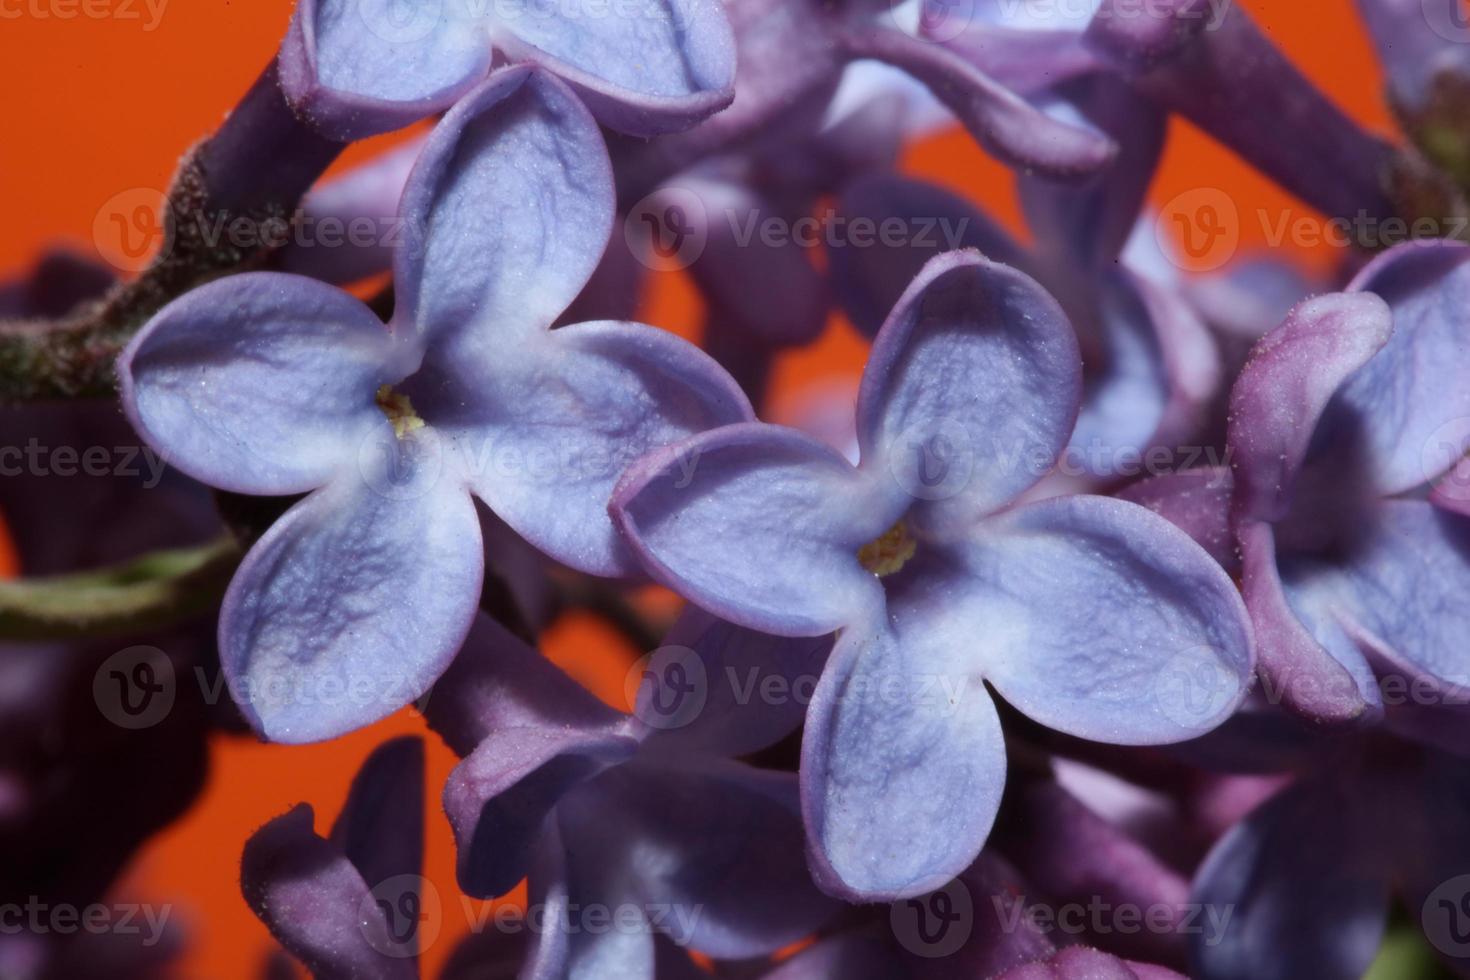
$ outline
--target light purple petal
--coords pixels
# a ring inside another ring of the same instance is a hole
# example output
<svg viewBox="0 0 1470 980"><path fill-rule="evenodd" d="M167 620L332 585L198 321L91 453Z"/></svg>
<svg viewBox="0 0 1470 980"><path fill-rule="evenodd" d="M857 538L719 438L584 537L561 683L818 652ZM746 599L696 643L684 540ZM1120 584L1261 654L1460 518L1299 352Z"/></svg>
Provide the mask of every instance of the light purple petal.
<svg viewBox="0 0 1470 980"><path fill-rule="evenodd" d="M653 926L680 945L718 958L739 959L768 954L811 934L838 910L839 905L816 890L803 859L803 835L795 775L760 771L740 764L693 760L681 767L632 764L608 773L569 802L561 816L573 877L597 880L604 901L635 901L651 912Z"/></svg>
<svg viewBox="0 0 1470 980"><path fill-rule="evenodd" d="M387 429L387 420L374 402L379 385L396 380L392 336L374 314L347 293L302 277L270 273L253 273L226 278L194 290L162 309L125 349L118 362L123 405L134 425L172 465L206 484L239 493L285 495L312 490L355 466L364 445Z"/></svg>
<svg viewBox="0 0 1470 980"><path fill-rule="evenodd" d="M922 532L933 535L952 534L1016 498L1048 471L1070 434L1080 397L1081 365L1075 336L1059 306L1029 277L970 252L956 252L931 260L899 301L875 341L859 394L857 416L863 470L887 478L916 501L908 519Z"/></svg>
<svg viewBox="0 0 1470 980"><path fill-rule="evenodd" d="M519 341L551 325L588 283L607 246L614 215L612 176L604 143L592 117L566 86L540 71L522 66L501 70L456 105L433 131L405 187L400 212L404 230L395 261L396 320L459 349L455 357L485 359L509 341Z"/></svg>
<svg viewBox="0 0 1470 980"><path fill-rule="evenodd" d="M802 795L814 873L826 892L853 901L891 900L924 894L948 882L976 859L995 818L1005 780L1006 762L1002 731L993 701L976 676L961 672L951 651L936 650L926 633L913 623L875 624L851 627L842 634L810 707L802 752Z"/></svg>
<svg viewBox="0 0 1470 980"><path fill-rule="evenodd" d="M964 20L963 8L951 8L937 18L930 30L934 36L1004 87L1029 98L1045 90L1096 71L1102 61L1082 43L1081 29L1035 30L1006 22L1016 15L1069 13L1062 4L1007 5L999 19L977 18L972 21ZM942 9L944 3L940 0L933 5Z"/></svg>
<svg viewBox="0 0 1470 980"><path fill-rule="evenodd" d="M1379 257L1361 272L1348 289L1377 294L1392 310L1393 330L1386 344L1367 363L1344 382L1325 422L1353 426L1353 437L1365 442L1371 476L1385 495L1402 492L1434 480L1470 450L1470 386L1463 383L1470 374L1470 320L1465 319L1470 300L1470 246L1450 241L1428 241L1405 244Z"/></svg>
<svg viewBox="0 0 1470 980"><path fill-rule="evenodd" d="M339 479L292 507L250 550L230 586L220 615L220 658L232 695L254 727L272 740L297 744L334 737L381 719L419 697L451 662L471 625L482 585L483 557L478 519L466 488L416 436L368 460L361 471Z"/></svg>
<svg viewBox="0 0 1470 980"><path fill-rule="evenodd" d="M1365 363L1388 341L1393 326L1389 306L1371 295L1338 293L1309 299L1295 307L1284 323L1265 337L1252 352L1232 391L1228 442L1233 455L1237 513L1244 518L1279 521L1290 509L1296 476L1306 457L1319 419L1342 382Z"/></svg>
<svg viewBox="0 0 1470 980"><path fill-rule="evenodd" d="M1424 673L1453 688L1470 688L1470 653L1465 646L1465 637L1470 634L1470 608L1461 600L1470 588L1470 518L1444 511L1425 501L1398 500L1381 503L1376 520L1344 558L1341 568L1344 590L1338 597L1338 615L1352 627L1357 639L1415 674Z"/></svg>
<svg viewBox="0 0 1470 980"><path fill-rule="evenodd" d="M831 274L837 296L857 329L870 336L877 333L901 296L932 257L959 248L973 248L995 261L1025 269L1026 254L1005 232L972 203L940 187L892 174L876 174L856 179L843 190L837 205L837 216L848 231L845 241L829 251ZM890 227L905 229L902 243L894 247L882 233L885 221ZM870 229L874 242L866 241Z"/></svg>
<svg viewBox="0 0 1470 980"><path fill-rule="evenodd" d="M1196 934L1193 938L1193 975L1205 980L1293 980L1305 976L1327 980L1355 980L1363 975L1382 939L1388 908L1388 876L1354 785L1317 779L1290 787L1266 803L1217 843L1196 877L1193 899L1209 908L1234 910L1220 935Z"/></svg>
<svg viewBox="0 0 1470 980"><path fill-rule="evenodd" d="M1391 96L1399 108L1411 113L1421 108L1430 95L1436 74L1464 74L1469 56L1464 44L1464 20L1458 0L1357 0L1356 6L1368 29L1388 78Z"/></svg>
<svg viewBox="0 0 1470 980"><path fill-rule="evenodd" d="M1045 961L1026 965L1001 974L996 980L1183 980L1183 975L1159 966L1122 960L1100 950L1079 946L1071 946L1058 951Z"/></svg>
<svg viewBox="0 0 1470 980"><path fill-rule="evenodd" d="M1153 477L1127 487L1117 494L1120 498L1148 508L1184 531L1232 574L1237 574L1240 562L1230 523L1230 506L1233 489L1230 469L1224 467L1203 467Z"/></svg>
<svg viewBox="0 0 1470 980"><path fill-rule="evenodd" d="M1231 715L1249 689L1254 663L1253 637L1245 608L1230 578L1208 554L1173 525L1142 507L1109 498L1078 495L1027 505L982 522L965 541L951 546L924 583L905 598L904 608L930 614L927 628L953 650L968 652L974 665L1008 702L1048 727L1084 738L1116 744L1163 744L1201 735Z"/></svg>
<svg viewBox="0 0 1470 980"><path fill-rule="evenodd" d="M447 671L425 707L429 724L465 757L446 782L443 802L457 841L459 885L474 896L499 896L511 890L528 872L547 817L568 792L633 755L638 743L627 734L627 718L601 703L544 658L481 613L453 666Z"/></svg>
<svg viewBox="0 0 1470 980"><path fill-rule="evenodd" d="M820 636L859 619L882 603L882 592L875 577L858 562L858 550L884 533L902 513L903 502L862 477L838 452L794 430L756 423L725 427L646 458L629 471L617 489L610 507L615 521L652 576L700 606L732 622L783 636Z"/></svg>
<svg viewBox="0 0 1470 980"><path fill-rule="evenodd" d="M1254 343L1284 320L1292 308L1313 292L1323 291L1314 280L1290 263L1267 254L1245 256L1216 273L1191 277L1183 285L1186 296L1210 326L1229 339Z"/></svg>
<svg viewBox="0 0 1470 980"><path fill-rule="evenodd" d="M241 864L241 889L252 910L269 926L274 937L324 980L349 980L356 977L372 977L387 980L415 980L417 973L411 949L401 949L374 899L370 886L339 848L313 833L311 807L302 804L258 830L246 844Z"/></svg>
<svg viewBox="0 0 1470 980"><path fill-rule="evenodd" d="M525 337L519 346L469 360L452 358L428 367L403 388L447 442L477 496L521 536L558 561L594 575L630 575L638 571L635 558L616 533L606 507L620 475L641 456L711 428L750 420L754 414L739 387L709 356L674 335L642 324L604 322L579 324Z"/></svg>
<svg viewBox="0 0 1470 980"><path fill-rule="evenodd" d="M736 56L734 35L718 0L651 0L634 6L603 8L600 16L590 8L569 7L560 0L532 0L497 7L496 46L512 59L538 62L571 84L602 124L632 135L650 136L682 130L729 105L734 97Z"/></svg>
<svg viewBox="0 0 1470 980"><path fill-rule="evenodd" d="M482 23L455 4L417 0L407 4L394 0L301 0L280 53L282 87L293 107L308 118L322 134L345 142L396 129L448 108L489 71L492 52Z"/></svg>

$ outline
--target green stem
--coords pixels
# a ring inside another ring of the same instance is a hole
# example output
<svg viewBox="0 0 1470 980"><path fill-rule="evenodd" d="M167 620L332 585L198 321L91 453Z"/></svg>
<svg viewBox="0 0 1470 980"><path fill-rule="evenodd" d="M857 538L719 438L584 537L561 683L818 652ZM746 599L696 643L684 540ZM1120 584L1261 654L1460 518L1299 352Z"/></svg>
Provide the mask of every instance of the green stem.
<svg viewBox="0 0 1470 980"><path fill-rule="evenodd" d="M176 627L208 611L219 602L242 554L233 537L227 537L193 548L155 552L129 562L97 570L36 579L0 582L0 640L35 641L93 638Z"/></svg>

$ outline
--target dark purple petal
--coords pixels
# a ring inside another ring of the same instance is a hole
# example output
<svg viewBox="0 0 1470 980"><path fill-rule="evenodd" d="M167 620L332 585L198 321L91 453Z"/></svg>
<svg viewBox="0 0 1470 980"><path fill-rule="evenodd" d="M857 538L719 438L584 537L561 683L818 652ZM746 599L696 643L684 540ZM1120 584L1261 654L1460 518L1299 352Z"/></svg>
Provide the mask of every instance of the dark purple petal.
<svg viewBox="0 0 1470 980"><path fill-rule="evenodd" d="M241 889L252 910L266 923L277 940L301 960L322 980L349 980L360 977L412 980L417 977L412 947L404 948L396 941L369 885L339 848L313 833L311 808L303 804L259 829L246 844L241 865Z"/></svg>
<svg viewBox="0 0 1470 980"><path fill-rule="evenodd" d="M560 816L574 878L597 881L603 901L636 901L649 911L651 925L680 945L717 958L741 959L768 954L811 934L839 909L837 904L816 890L803 859L803 836L795 775L707 761L681 767L632 764L604 774L597 782L567 801Z"/></svg>
<svg viewBox="0 0 1470 980"><path fill-rule="evenodd" d="M1196 877L1193 899L1209 909L1232 912L1219 935L1206 930L1193 935L1193 975L1205 980L1294 980L1303 976L1333 980L1354 980L1361 977L1376 953L1384 931L1388 907L1388 866L1355 785L1333 783L1328 777L1293 785L1263 805L1217 844Z"/></svg>
<svg viewBox="0 0 1470 980"><path fill-rule="evenodd" d="M858 399L857 421L863 471L886 479L915 500L907 519L923 534L941 536L955 533L1015 499L1049 470L1066 441L1075 420L1081 385L1081 366L1075 337L1062 310L1031 278L972 252L956 252L931 260L900 299L874 342Z"/></svg>
<svg viewBox="0 0 1470 980"><path fill-rule="evenodd" d="M377 747L353 780L348 797L331 830L330 841L342 850L367 883L374 886L397 876L421 874L424 848L424 792L425 766L423 741L415 737L400 737Z"/></svg>
<svg viewBox="0 0 1470 980"><path fill-rule="evenodd" d="M959 651L937 649L903 620L891 626L880 620L876 624L850 627L842 633L810 707L802 750L802 795L814 873L825 891L852 901L892 900L924 894L948 882L975 860L994 821L1005 779L1006 763L1003 736L994 703L982 684L953 660Z"/></svg>
<svg viewBox="0 0 1470 980"><path fill-rule="evenodd" d="M1367 662L1331 616L1319 609L1314 613L1306 607L1313 591L1301 587L1289 592L1279 567L1274 531L1269 523L1249 522L1236 529L1242 564L1241 591L1256 632L1260 674L1266 695L1292 711L1316 722L1347 722L1377 715L1379 698Z"/></svg>
<svg viewBox="0 0 1470 980"><path fill-rule="evenodd" d="M480 614L460 654L427 701L425 712L430 724L465 759L448 778L443 802L458 844L458 874L461 887L472 896L498 896L510 890L527 874L547 817L569 791L633 755L638 742L628 734L628 718L607 707L489 617Z"/></svg>
<svg viewBox="0 0 1470 980"><path fill-rule="evenodd" d="M610 506L614 520L653 577L704 608L732 622L779 635L820 636L861 618L870 610L881 607L882 593L874 576L858 560L859 549L885 532L901 514L905 503L872 479L863 477L839 453L794 430L754 423L724 427L650 456L633 467L620 484Z"/></svg>
<svg viewBox="0 0 1470 980"><path fill-rule="evenodd" d="M1277 521L1288 515L1297 474L1305 460L1319 419L1341 384L1388 342L1394 325L1388 304L1369 294L1338 293L1312 298L1296 306L1283 324L1266 336L1254 349L1232 392L1229 433L1236 492L1235 507L1239 519Z"/></svg>
<svg viewBox="0 0 1470 980"><path fill-rule="evenodd" d="M1172 0L1140 6L1127 0L1105 0L1087 32L1086 41L1130 76L1140 92L1206 130L1294 194L1331 216L1354 218L1362 208L1373 218L1395 214L1384 189L1393 148L1362 130L1325 97L1286 59L1237 4L1219 4L1210 0ZM1258 111L1263 104L1274 107L1268 114Z"/></svg>
<svg viewBox="0 0 1470 980"><path fill-rule="evenodd" d="M451 662L473 621L482 585L483 557L478 518L462 480L433 450L433 442L417 435L398 442L390 431L384 453L364 461L361 472L345 476L293 506L250 550L229 587L220 617L220 657L230 691L253 726L272 740L295 743L331 738L379 720L419 697Z"/></svg>
<svg viewBox="0 0 1470 980"><path fill-rule="evenodd" d="M730 624L691 605L679 618L645 668L633 714L658 734L647 743L647 750L682 754L701 753L716 757L735 757L754 753L776 743L799 727L832 645L832 638L782 638Z"/></svg>
<svg viewBox="0 0 1470 980"><path fill-rule="evenodd" d="M900 222L914 233L900 247L889 247L880 233L870 248L848 240L830 251L831 275L837 296L856 327L869 336L876 334L904 292L930 259L944 252L960 248L975 249L994 261L1024 269L1027 258L1022 249L999 227L968 201L939 187L893 174L876 174L855 180L843 190L837 205L837 218L850 230L859 222L880 232L885 222ZM929 246L921 247L915 240L927 226Z"/></svg>
<svg viewBox="0 0 1470 980"><path fill-rule="evenodd" d="M286 495L314 489L356 466L363 446L388 426L374 399L379 386L401 378L391 334L368 308L345 293L306 278L273 273L250 273L216 281L193 291L163 308L130 343L117 362L123 406L135 427L172 465L209 485L242 493Z"/></svg>
<svg viewBox="0 0 1470 980"><path fill-rule="evenodd" d="M1153 477L1132 485L1119 492L1119 497L1150 509L1184 531L1232 574L1237 574L1240 562L1230 524L1230 508L1233 491L1231 472L1227 467L1204 467Z"/></svg>
<svg viewBox="0 0 1470 980"><path fill-rule="evenodd" d="M1183 980L1183 975L1156 965L1123 961L1100 950L1083 947L1068 947L1057 952L1045 961L1027 965L1002 973L996 980Z"/></svg>
<svg viewBox="0 0 1470 980"><path fill-rule="evenodd" d="M895 26L884 26L882 16L869 22L853 23L840 33L839 43L851 57L876 59L902 69L925 84L959 119L982 146L1008 165L1060 176L1074 176L1093 173L1110 163L1117 149L1113 142L1091 130L1055 121L994 80L960 53L911 35Z"/></svg>
<svg viewBox="0 0 1470 980"><path fill-rule="evenodd" d="M803 950L763 976L763 980L877 980L892 980L906 976L903 964L892 947L874 937L858 934L844 934L823 940Z"/></svg>

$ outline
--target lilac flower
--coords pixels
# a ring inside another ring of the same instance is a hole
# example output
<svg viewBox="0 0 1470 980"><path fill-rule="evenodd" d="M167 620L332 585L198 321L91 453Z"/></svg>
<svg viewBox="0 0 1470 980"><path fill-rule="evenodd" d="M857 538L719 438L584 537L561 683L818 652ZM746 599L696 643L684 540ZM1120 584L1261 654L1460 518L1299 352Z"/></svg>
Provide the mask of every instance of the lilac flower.
<svg viewBox="0 0 1470 980"><path fill-rule="evenodd" d="M280 55L282 85L291 103L325 133L341 140L359 139L405 125L447 109L484 79L495 60L536 63L569 83L604 125L642 136L680 130L729 105L734 96L735 49L730 27L718 0L653 0L633 6L587 2L462 0L303 0L297 7Z"/></svg>
<svg viewBox="0 0 1470 980"><path fill-rule="evenodd" d="M742 959L766 955L811 933L836 907L816 890L802 859L802 836L795 775L755 769L730 759L775 743L800 723L800 705L786 699L741 701L737 688L716 681L728 669L769 679L826 654L825 640L783 641L742 630L692 610L675 625L663 647L645 662L634 715L627 716L604 705L486 616L425 707L429 723L463 759L445 786L444 805L457 839L460 886L471 896L503 895L528 875L532 904L545 910L550 929L538 937L523 977L652 977L657 934L716 958ZM602 932L577 927L579 909L636 905L645 917L631 927Z"/></svg>
<svg viewBox="0 0 1470 980"><path fill-rule="evenodd" d="M832 252L834 285L852 319L866 333L876 332L888 308L926 258L957 242L1027 271L1046 283L1068 312L1082 339L1085 383L1080 414L1067 451L1067 461L1095 479L1113 479L1153 446L1172 448L1197 432L1219 387L1220 375L1216 346L1178 288L1144 275L1119 253L1142 199L1144 185L1118 168L1081 190L1033 178L1023 179L1024 197L1037 239L1035 252L1027 252L970 203L938 188L891 175L854 181L843 193L840 204L844 222L865 220L880 228L888 221L901 220L913 237L898 248L843 247ZM1099 244L1100 228L1111 227L1106 243ZM1131 144L1119 141L1127 155Z"/></svg>
<svg viewBox="0 0 1470 980"><path fill-rule="evenodd" d="M1317 721L1369 720L1387 714L1389 723L1457 742L1444 725L1457 717L1455 710L1435 711L1432 725L1413 705L1386 705L1376 675L1412 679L1446 695L1470 684L1470 672L1459 642L1465 627L1457 597L1470 582L1470 535L1453 469L1470 446L1470 395L1463 384L1470 344L1461 308L1470 285L1470 248L1445 241L1406 244L1379 257L1343 292L1306 301L1259 344L1233 390L1229 439L1234 462L1232 522L1243 562L1243 594L1257 628L1263 677L1286 706ZM1425 492L1445 475L1450 476L1425 500Z"/></svg>
<svg viewBox="0 0 1470 980"><path fill-rule="evenodd" d="M670 335L637 324L603 322L546 330L592 274L607 241L614 206L608 165L594 122L564 85L534 68L500 71L449 114L430 139L403 196L404 240L395 257L396 311L388 327L351 296L312 280L275 273L240 275L201 288L167 307L132 342L119 362L125 408L139 431L177 467L208 484L244 494L308 494L251 548L228 591L220 621L221 659L231 691L254 725L270 738L291 743L326 738L374 721L418 697L449 663L469 628L480 594L483 560L473 493L518 533L557 560L595 575L619 575L637 568L603 510L617 473L636 455L706 428L750 418L750 408L731 380L701 352Z"/></svg>
<svg viewBox="0 0 1470 980"><path fill-rule="evenodd" d="M1004 783L1004 752L998 715L981 677L1022 712L1046 725L1088 738L1126 744L1167 742L1197 735L1228 715L1244 693L1253 659L1249 625L1235 589L1217 565L1184 535L1140 506L1086 495L1007 509L1054 461L1069 436L1081 389L1077 344L1060 309L1031 279L969 252L932 260L901 299L875 341L858 402L859 466L800 433L758 423L725 427L649 456L623 477L610 509L655 578L731 622L778 635L809 636L842 631L812 704L802 751L803 804L815 868L824 887L844 897L883 898L920 894L952 878L973 861L989 831ZM1217 703L1185 712L1150 692L1165 669L1207 669L1226 691Z"/></svg>

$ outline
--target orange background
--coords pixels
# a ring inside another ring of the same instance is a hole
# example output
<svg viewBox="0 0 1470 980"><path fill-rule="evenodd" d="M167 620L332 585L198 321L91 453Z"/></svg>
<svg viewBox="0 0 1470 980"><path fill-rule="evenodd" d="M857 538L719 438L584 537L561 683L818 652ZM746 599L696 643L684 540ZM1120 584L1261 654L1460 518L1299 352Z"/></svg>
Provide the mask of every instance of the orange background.
<svg viewBox="0 0 1470 980"><path fill-rule="evenodd" d="M105 9L144 11L144 20L39 18L26 11L67 8L67 0L0 0L0 92L4 92L0 160L4 230L0 237L0 278L21 272L41 247L60 238L91 248L93 223L104 203L125 190L165 188L180 152L210 131L271 57L290 19L291 0L171 0L150 32L143 0L111 0ZM215 741L209 786L193 810L140 854L121 889L130 898L175 903L175 916L190 922L193 945L182 974L215 980L255 977L270 940L238 894L237 874L240 849L249 832L300 800L313 804L323 834L335 816L355 769L374 746L393 734L426 732L418 717L407 711L372 728L326 745L286 748L221 737ZM1381 76L1349 0L1243 0L1244 6L1305 71L1365 125L1388 133L1389 117L1380 94ZM1243 214L1311 213L1189 126L1175 122L1153 198L1156 205L1202 185L1226 189ZM907 168L979 201L1013 229L1019 222L1010 176L959 133L932 138L909 153ZM623 673L635 655L611 633L584 619L560 623L546 638L546 650L615 702L621 701ZM423 957L430 977L466 926L454 885L452 847L446 822L434 802L453 761L451 755L429 734L430 831L427 874L444 898L444 930ZM836 321L817 345L785 358L777 377L777 395L820 376L856 374L864 348L847 326ZM688 335L699 321L697 300L684 281L668 277L650 299L646 319ZM1265 247L1260 221L1242 221L1242 248ZM352 147L343 163L365 159L392 138ZM1332 256L1326 246L1301 253L1303 261L1324 268ZM7 564L0 537L0 572Z"/></svg>

